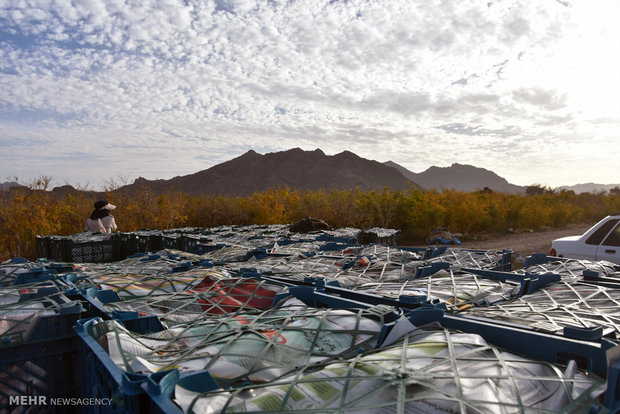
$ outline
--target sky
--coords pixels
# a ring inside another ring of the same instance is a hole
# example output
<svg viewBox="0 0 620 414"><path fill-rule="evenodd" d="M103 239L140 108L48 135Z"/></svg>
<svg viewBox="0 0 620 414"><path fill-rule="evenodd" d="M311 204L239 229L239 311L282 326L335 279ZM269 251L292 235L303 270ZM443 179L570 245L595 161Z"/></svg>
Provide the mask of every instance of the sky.
<svg viewBox="0 0 620 414"><path fill-rule="evenodd" d="M138 178L163 179L195 173L253 150L262 154L298 147L307 150L322 149L328 156L347 150L369 159L395 162L415 172L458 163L489 169L516 185L542 184L553 187L590 182L605 184L620 183L620 0L445 0L79 0L0 0L0 182L51 177L53 186L67 184L96 190Z"/></svg>

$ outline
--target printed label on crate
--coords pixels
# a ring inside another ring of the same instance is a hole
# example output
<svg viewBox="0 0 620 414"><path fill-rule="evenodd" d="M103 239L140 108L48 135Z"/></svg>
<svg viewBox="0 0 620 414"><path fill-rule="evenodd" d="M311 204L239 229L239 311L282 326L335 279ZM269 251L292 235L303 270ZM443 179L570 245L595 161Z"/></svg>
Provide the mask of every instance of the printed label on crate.
<svg viewBox="0 0 620 414"><path fill-rule="evenodd" d="M217 280L210 277L206 277L197 285L191 288L191 292L203 292L202 298L197 302L201 304L204 312L216 314L230 314L245 309L249 310L254 309L266 310L270 308L273 302L275 295L283 290L281 287L261 282L256 279L243 279L235 278L223 280Z"/></svg>

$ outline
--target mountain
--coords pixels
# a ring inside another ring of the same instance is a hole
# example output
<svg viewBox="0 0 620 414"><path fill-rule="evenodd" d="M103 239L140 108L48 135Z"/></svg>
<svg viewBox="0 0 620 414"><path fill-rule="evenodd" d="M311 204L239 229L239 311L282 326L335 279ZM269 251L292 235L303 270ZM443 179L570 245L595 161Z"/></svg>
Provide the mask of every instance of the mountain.
<svg viewBox="0 0 620 414"><path fill-rule="evenodd" d="M21 185L16 182L7 182L0 183L0 191L7 191L11 188L20 186Z"/></svg>
<svg viewBox="0 0 620 414"><path fill-rule="evenodd" d="M472 166L455 163L448 167L439 167L433 166L420 173L415 173L391 161L388 161L384 163L399 170L406 178L419 184L422 188L439 190L446 189L453 189L468 192L480 190L487 187L495 191L509 193L521 193L525 191L524 187L511 184L505 179L499 176L493 172L485 169Z"/></svg>
<svg viewBox="0 0 620 414"><path fill-rule="evenodd" d="M130 185L120 188L131 191L139 190L140 187L147 187L157 194L169 191L179 191L194 195L207 194L235 195L242 196L276 187L286 186L300 190L339 189L382 190L385 186L395 190L410 189L413 184L396 169L382 163L362 158L348 151L331 156L325 155L321 150L307 151L296 148L286 151L269 153L262 155L251 150L238 157L194 174L183 176L178 176L168 180L148 180L140 178Z"/></svg>
<svg viewBox="0 0 620 414"><path fill-rule="evenodd" d="M578 194L587 192L591 193L602 192L606 192L614 188L620 188L620 184L605 184L588 183L580 184L569 186L563 186L556 189L561 190L573 191Z"/></svg>

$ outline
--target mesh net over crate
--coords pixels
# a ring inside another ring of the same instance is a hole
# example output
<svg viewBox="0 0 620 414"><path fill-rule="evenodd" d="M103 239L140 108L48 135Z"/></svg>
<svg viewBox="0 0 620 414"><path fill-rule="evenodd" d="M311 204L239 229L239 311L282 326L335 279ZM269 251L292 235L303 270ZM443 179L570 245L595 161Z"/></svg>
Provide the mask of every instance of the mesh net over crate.
<svg viewBox="0 0 620 414"><path fill-rule="evenodd" d="M251 266L262 272L290 278L294 280L302 280L307 277L321 276L328 280L335 280L343 287L356 288L368 283L406 281L412 279L419 268L440 263L457 268L463 268L492 269L503 265L503 260L507 260L505 252L456 250L447 249L442 255L431 259L421 260L422 254L401 249L382 246L363 247L359 246L332 252L325 252L317 254L313 252L299 252L296 256L280 257L269 257L251 262Z"/></svg>
<svg viewBox="0 0 620 414"><path fill-rule="evenodd" d="M446 305L448 309L456 311L475 306L487 306L494 303L507 301L517 297L521 289L521 283L512 280L504 281L490 279L476 274L463 271L457 271L450 268L437 271L436 273L421 278L402 281L391 281L380 283L366 283L355 288L356 291L375 294L391 298L398 299L401 295L412 296L421 296L428 301L437 299Z"/></svg>
<svg viewBox="0 0 620 414"><path fill-rule="evenodd" d="M82 274L92 277L104 274L123 274L128 273L135 274L156 276L169 274L173 268L188 260L194 260L201 257L192 255L182 256L173 251L163 250L159 252L151 254L139 254L114 263L86 263L80 264L80 270Z"/></svg>
<svg viewBox="0 0 620 414"><path fill-rule="evenodd" d="M612 330L614 338L620 338L620 290L586 283L560 281L531 294L503 303L498 303L493 306L471 309L466 313L527 326L537 330L556 333L561 331L566 327L591 328L599 326Z"/></svg>
<svg viewBox="0 0 620 414"><path fill-rule="evenodd" d="M206 278L216 280L228 278L230 274L224 269L218 269L211 267L190 266L183 268L181 260L159 255L154 255L127 259L120 262L97 265L93 264L83 266L81 273L87 276L87 280L81 283L97 286L101 289L108 289L113 290L122 298L162 295L178 292L184 292L198 284ZM174 258L177 255L171 254Z"/></svg>
<svg viewBox="0 0 620 414"><path fill-rule="evenodd" d="M491 250L479 250L457 249L448 248L437 257L427 260L431 263L436 262L442 262L449 263L454 267L459 267L485 269L503 269L508 270L510 265L510 251L505 250L501 251Z"/></svg>
<svg viewBox="0 0 620 414"><path fill-rule="evenodd" d="M213 316L209 318L197 318L194 322L176 326L156 333L139 334L129 331L115 321L101 322L90 327L89 332L109 353L111 359L124 370L140 373L151 373L178 367L183 372L207 370L222 386L238 386L247 381L254 383L271 381L304 365L353 356L376 346L387 319L394 317L393 308L382 306L361 310L312 309L293 298L287 300L280 306L262 313L231 316Z"/></svg>
<svg viewBox="0 0 620 414"><path fill-rule="evenodd" d="M598 403L597 398L604 390L604 381L581 370L571 361L565 366L531 360L502 350L486 343L481 336L442 329L431 331L417 329L401 342L379 350L358 355L346 360L305 367L295 372L266 384L258 384L230 390L213 391L201 394L177 384L175 391L175 402L186 412L267 412L296 413L511 413L571 413L588 412L590 407Z"/></svg>
<svg viewBox="0 0 620 414"><path fill-rule="evenodd" d="M229 245L206 253L201 256L210 259L216 262L232 262L241 261L245 260L247 253L254 248L246 245Z"/></svg>
<svg viewBox="0 0 620 414"><path fill-rule="evenodd" d="M38 263L24 260L10 260L0 264L0 286L8 286L13 285L16 279L19 274L31 272L34 269L40 268L42 264Z"/></svg>
<svg viewBox="0 0 620 414"><path fill-rule="evenodd" d="M528 266L516 271L518 273L528 272L539 273L552 272L561 275L564 280L570 279L573 280L581 279L584 271L590 271L595 272L602 276L609 276L615 273L620 273L620 265L604 261L597 261L573 259L562 259L564 260L550 261L545 263ZM620 274L617 274L618 280L620 283Z"/></svg>
<svg viewBox="0 0 620 414"><path fill-rule="evenodd" d="M112 274L100 274L90 280L104 289L109 289L115 291L121 298L126 297L137 297L163 295L176 292L183 292L196 285L208 275L214 276L218 274L216 270L194 269L192 271L181 274L175 274L155 276L128 273Z"/></svg>
<svg viewBox="0 0 620 414"><path fill-rule="evenodd" d="M47 335L54 336L60 334L59 330L60 319L66 318L65 314L71 316L79 313L83 310L81 302L70 299L61 293L56 285L45 283L33 283L0 289L0 347L28 341L34 337Z"/></svg>
<svg viewBox="0 0 620 414"><path fill-rule="evenodd" d="M115 310L132 311L157 316L165 325L170 326L186 322L191 322L210 315L241 315L263 311L271 308L276 294L283 291L282 287L259 279L237 278L224 279L207 276L201 282L184 292L171 293L166 295L152 295L147 297L141 296L126 299L122 301L105 304L104 307L110 314Z"/></svg>

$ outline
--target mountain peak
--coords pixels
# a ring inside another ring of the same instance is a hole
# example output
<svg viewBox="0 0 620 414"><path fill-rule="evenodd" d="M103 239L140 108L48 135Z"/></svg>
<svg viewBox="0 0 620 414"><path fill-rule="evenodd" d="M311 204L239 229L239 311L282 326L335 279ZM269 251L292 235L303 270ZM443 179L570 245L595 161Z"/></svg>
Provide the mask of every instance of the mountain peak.
<svg viewBox="0 0 620 414"><path fill-rule="evenodd" d="M360 159L362 158L352 152L347 150L346 150L334 155L334 157L338 157L339 158L355 160L356 159Z"/></svg>
<svg viewBox="0 0 620 414"><path fill-rule="evenodd" d="M412 183L396 170L375 161L362 158L347 150L334 156L329 156L319 149L308 151L296 148L284 151L269 153L262 155L250 150L238 157L193 174L157 183L156 192L164 192L172 189L194 195L203 194L214 194L242 196L275 188L287 186L293 189L315 191L322 190L348 190L357 188L363 191L370 190L381 190L386 187L396 190L405 190L411 188Z"/></svg>
<svg viewBox="0 0 620 414"><path fill-rule="evenodd" d="M387 187L393 190L408 190L415 186L421 186L428 189L455 189L461 191L475 191L487 187L496 191L511 193L524 192L523 188L511 184L491 171L469 165L454 163L449 167L431 167L421 173L414 173L393 162L380 163L376 161L363 158L350 151L344 151L332 156L326 155L321 149L304 150L298 147L283 151L260 154L253 150L249 150L242 155L202 171L189 175L176 177L169 180L147 180L141 177L135 180L134 185L146 185L157 194L169 191L179 191L192 195L209 194L214 195L243 196L276 188L287 187L301 191L336 190L358 189L362 191L373 190L382 190Z"/></svg>
<svg viewBox="0 0 620 414"><path fill-rule="evenodd" d="M434 189L438 190L447 189L454 189L460 191L476 191L487 187L498 192L515 193L524 192L524 188L509 183L503 178L489 170L466 164L454 163L448 167L442 167L432 166L420 173L414 173L399 165L392 162L385 163L397 169L407 178L419 184L426 189Z"/></svg>

